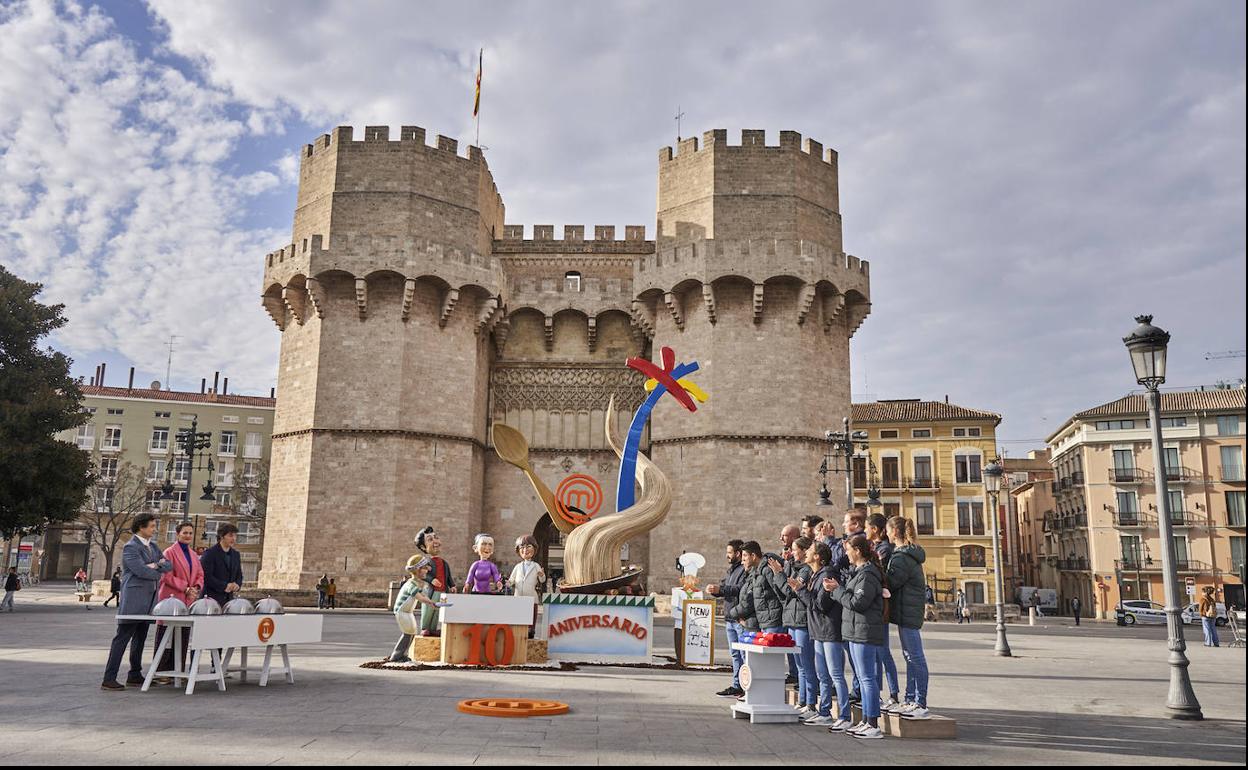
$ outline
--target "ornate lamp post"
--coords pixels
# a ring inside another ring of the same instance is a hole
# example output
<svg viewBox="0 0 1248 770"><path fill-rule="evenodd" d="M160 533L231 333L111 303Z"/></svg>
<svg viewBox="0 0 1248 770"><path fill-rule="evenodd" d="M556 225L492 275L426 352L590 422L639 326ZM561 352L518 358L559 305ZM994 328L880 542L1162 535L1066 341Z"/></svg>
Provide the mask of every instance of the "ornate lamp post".
<svg viewBox="0 0 1248 770"><path fill-rule="evenodd" d="M992 535L994 566L994 580L996 597L996 640L995 651L998 656L1011 657L1012 653L1009 646L1005 626L1004 587L1003 583L998 505L998 498L1005 471L998 460L993 460L982 472L987 492L990 496L992 527Z"/></svg>
<svg viewBox="0 0 1248 770"><path fill-rule="evenodd" d="M824 458L819 471L822 481L817 506L822 507L834 506L830 499L831 493L827 485L827 473L843 471L846 475L846 511L852 510L854 505L853 484L853 460L856 443L863 452L868 448L866 431L850 431L849 418L844 418L842 432L825 431L827 445Z"/></svg>
<svg viewBox="0 0 1248 770"><path fill-rule="evenodd" d="M175 438L177 449L175 456L180 455L186 457L187 467L187 475L186 479L187 493L186 515L190 517L190 495L192 474L196 467L197 454L204 460L203 450L211 448L212 438L211 432L197 432L197 418L193 418L190 429L180 428ZM215 470L215 466L209 454L203 467L208 473L208 480L203 486L203 495L198 499L208 501L214 500L215 492L212 476ZM162 486L160 500L173 500L175 490L172 477L172 463L166 466L166 476ZM196 530L198 530L198 516L196 516ZM202 537L201 532L195 534Z"/></svg>
<svg viewBox="0 0 1248 770"><path fill-rule="evenodd" d="M1159 387L1165 381L1167 348L1170 337L1169 333L1152 325L1152 315L1141 315L1135 319L1139 325L1123 339L1130 355L1137 382L1145 387L1152 438L1156 495L1158 503L1161 556L1167 622L1170 674L1170 686L1166 704L1172 719L1203 720L1203 715L1190 681L1181 614L1182 599L1180 595L1173 535L1173 524L1170 516L1167 478L1163 460L1163 442Z"/></svg>

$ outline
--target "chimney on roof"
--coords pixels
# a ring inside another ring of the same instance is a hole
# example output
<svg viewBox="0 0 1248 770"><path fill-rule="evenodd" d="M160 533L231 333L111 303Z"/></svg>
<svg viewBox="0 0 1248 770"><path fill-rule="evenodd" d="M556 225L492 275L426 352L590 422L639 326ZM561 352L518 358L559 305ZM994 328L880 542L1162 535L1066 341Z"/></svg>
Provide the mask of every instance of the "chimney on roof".
<svg viewBox="0 0 1248 770"><path fill-rule="evenodd" d="M223 395L228 394L228 385L229 381L227 376L223 381L222 389L221 394Z"/></svg>
<svg viewBox="0 0 1248 770"><path fill-rule="evenodd" d="M944 400L946 405L950 404L949 403L949 398L948 394L946 394Z"/></svg>
<svg viewBox="0 0 1248 770"><path fill-rule="evenodd" d="M101 363L99 368L98 385L103 386L105 379L106 363Z"/></svg>
<svg viewBox="0 0 1248 770"><path fill-rule="evenodd" d="M271 387L270 392L270 398L275 398L275 387Z"/></svg>
<svg viewBox="0 0 1248 770"><path fill-rule="evenodd" d="M135 367L129 367L129 376L127 390L133 390L135 371Z"/></svg>
<svg viewBox="0 0 1248 770"><path fill-rule="evenodd" d="M206 391L206 378L201 378L201 394L204 394Z"/></svg>
<svg viewBox="0 0 1248 770"><path fill-rule="evenodd" d="M219 386L220 372L216 371L214 374L214 383L212 388L210 392L213 394L217 394Z"/></svg>

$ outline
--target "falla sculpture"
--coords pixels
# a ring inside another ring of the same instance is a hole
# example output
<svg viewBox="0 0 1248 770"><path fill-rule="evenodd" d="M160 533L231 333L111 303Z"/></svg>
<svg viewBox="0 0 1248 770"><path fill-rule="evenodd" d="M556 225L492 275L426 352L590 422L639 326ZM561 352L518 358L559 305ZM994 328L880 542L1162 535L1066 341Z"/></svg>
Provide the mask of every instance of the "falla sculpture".
<svg viewBox="0 0 1248 770"><path fill-rule="evenodd" d="M609 444L620 460L620 470L616 493L616 512L590 517L564 506L534 471L530 462L528 443L520 431L504 423L493 423L492 437L496 452L501 459L524 472L536 491L552 521L565 537L564 561L565 577L562 589L565 593L598 594L633 583L644 573L642 569L620 572L620 549L631 539L655 529L668 515L673 500L669 479L651 460L639 451L642 434L654 408L666 393L691 412L697 412L697 403L705 403L709 396L688 377L699 369L698 362L678 363L671 347L662 347L660 364L639 358L628 358L625 365L648 376L645 387L649 395L634 414L625 441L621 443L616 427L616 411L614 397L609 402L605 417L605 433Z"/></svg>

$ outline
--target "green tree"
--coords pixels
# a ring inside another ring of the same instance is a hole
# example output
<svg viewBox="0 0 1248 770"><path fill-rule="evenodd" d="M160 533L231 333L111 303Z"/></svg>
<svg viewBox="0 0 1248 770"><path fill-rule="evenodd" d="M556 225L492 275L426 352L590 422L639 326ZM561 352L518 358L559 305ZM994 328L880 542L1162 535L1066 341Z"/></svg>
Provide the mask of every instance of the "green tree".
<svg viewBox="0 0 1248 770"><path fill-rule="evenodd" d="M39 531L50 524L75 520L92 484L91 459L74 445L55 438L57 432L78 427L89 419L81 407L82 396L78 383L69 376L71 360L63 354L39 346L40 339L64 324L63 305L44 305L35 299L42 290L42 285L21 280L0 265L0 540Z"/></svg>

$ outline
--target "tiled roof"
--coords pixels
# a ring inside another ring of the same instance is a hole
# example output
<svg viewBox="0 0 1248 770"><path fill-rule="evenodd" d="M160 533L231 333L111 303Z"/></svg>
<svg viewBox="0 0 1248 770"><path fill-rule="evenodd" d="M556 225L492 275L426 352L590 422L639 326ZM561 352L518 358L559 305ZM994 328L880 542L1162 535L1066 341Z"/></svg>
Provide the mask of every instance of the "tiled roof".
<svg viewBox="0 0 1248 770"><path fill-rule="evenodd" d="M156 390L145 388L130 389L121 387L82 385L81 390L84 395L107 398L125 398L188 403L198 403L267 408L274 408L276 399L265 397L238 395Z"/></svg>
<svg viewBox="0 0 1248 770"><path fill-rule="evenodd" d="M1167 392L1161 392L1161 410L1162 414L1204 411L1231 410L1246 410L1245 388L1232 390L1206 390ZM1147 406L1144 394L1131 395L1076 413L1074 417L1080 419L1140 415L1147 414Z"/></svg>
<svg viewBox="0 0 1248 770"><path fill-rule="evenodd" d="M853 424L868 423L920 422L971 420L991 420L995 424L1000 422L1001 416L993 412L971 409L940 401L896 400L864 403L856 403L852 405L852 420Z"/></svg>

